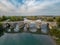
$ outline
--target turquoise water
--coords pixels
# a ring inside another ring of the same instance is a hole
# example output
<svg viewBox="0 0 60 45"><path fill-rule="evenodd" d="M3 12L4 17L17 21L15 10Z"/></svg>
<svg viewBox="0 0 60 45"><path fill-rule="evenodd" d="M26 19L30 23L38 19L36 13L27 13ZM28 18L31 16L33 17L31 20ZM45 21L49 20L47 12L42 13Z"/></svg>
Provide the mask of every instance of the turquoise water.
<svg viewBox="0 0 60 45"><path fill-rule="evenodd" d="M11 34L13 33L9 34L11 33L6 33L1 37L0 38L0 45L55 45L54 42L50 37L51 36L43 35L36 34L26 33L17 33Z"/></svg>

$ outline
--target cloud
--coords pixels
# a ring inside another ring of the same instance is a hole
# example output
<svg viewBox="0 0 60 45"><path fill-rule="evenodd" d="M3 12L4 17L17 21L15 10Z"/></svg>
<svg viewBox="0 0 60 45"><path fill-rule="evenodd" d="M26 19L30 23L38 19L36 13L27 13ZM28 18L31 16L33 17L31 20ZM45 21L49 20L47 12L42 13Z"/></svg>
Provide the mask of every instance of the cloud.
<svg viewBox="0 0 60 45"><path fill-rule="evenodd" d="M60 13L59 12L60 12L59 8L60 9L59 7L60 7L59 4L60 4L60 0L0 0L0 12L2 16L3 13L4 15L50 15L50 14L53 15L56 14L59 15ZM56 3L59 3L59 4ZM57 10L55 11L55 10ZM57 4L57 5L56 4ZM56 8L55 8L56 7ZM58 8L57 8L58 7ZM54 9L55 8L55 9Z"/></svg>

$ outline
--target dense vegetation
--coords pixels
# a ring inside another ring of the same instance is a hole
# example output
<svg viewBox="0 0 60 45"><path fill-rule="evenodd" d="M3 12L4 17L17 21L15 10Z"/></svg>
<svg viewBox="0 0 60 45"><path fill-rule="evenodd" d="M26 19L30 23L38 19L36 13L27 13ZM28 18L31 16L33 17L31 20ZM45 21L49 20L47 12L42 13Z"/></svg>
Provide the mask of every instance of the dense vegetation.
<svg viewBox="0 0 60 45"><path fill-rule="evenodd" d="M20 21L24 19L25 18L33 20L40 19L45 21L54 22L52 21L60 22L60 17L58 16L55 17L51 16L1 16L0 19L0 21L5 21L9 19L11 21Z"/></svg>
<svg viewBox="0 0 60 45"><path fill-rule="evenodd" d="M58 26L60 27L60 17L56 17L56 21Z"/></svg>
<svg viewBox="0 0 60 45"><path fill-rule="evenodd" d="M54 40L56 41L57 45L60 45L60 16L58 16L54 18L54 21L57 22L57 27L51 29L49 33L50 33L51 36L54 36Z"/></svg>
<svg viewBox="0 0 60 45"><path fill-rule="evenodd" d="M19 21L23 20L23 16L2 16L1 18L0 16L0 21L8 21L6 20L11 21Z"/></svg>

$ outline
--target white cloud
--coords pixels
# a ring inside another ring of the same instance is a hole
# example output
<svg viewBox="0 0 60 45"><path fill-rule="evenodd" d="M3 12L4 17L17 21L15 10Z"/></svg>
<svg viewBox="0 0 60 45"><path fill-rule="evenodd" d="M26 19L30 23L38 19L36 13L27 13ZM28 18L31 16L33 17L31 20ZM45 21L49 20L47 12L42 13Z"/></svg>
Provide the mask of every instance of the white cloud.
<svg viewBox="0 0 60 45"><path fill-rule="evenodd" d="M25 15L33 14L35 13L33 12L38 12L38 10L42 11L42 10L47 8L47 7L55 4L56 3L60 2L60 0L45 0L41 2L42 1L30 0L23 0L24 4L20 4L17 2L15 1L17 0L13 0L11 1L15 4L14 5L10 2L7 0L0 0L0 13L1 11L6 13L3 14L7 13L8 16L9 14L14 15L14 12L17 16L17 14L20 15L18 14ZM18 5L18 7L15 6ZM58 11L58 10L57 9L57 11ZM36 14L37 14L38 13L36 13ZM39 14L40 14L41 13L39 13Z"/></svg>

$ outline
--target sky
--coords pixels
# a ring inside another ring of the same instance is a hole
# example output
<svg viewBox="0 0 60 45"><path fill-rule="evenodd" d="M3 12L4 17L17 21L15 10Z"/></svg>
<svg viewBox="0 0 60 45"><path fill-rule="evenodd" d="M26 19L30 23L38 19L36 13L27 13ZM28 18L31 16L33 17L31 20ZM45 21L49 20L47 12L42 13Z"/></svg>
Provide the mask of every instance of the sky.
<svg viewBox="0 0 60 45"><path fill-rule="evenodd" d="M60 15L60 0L0 0L0 16L4 15L7 16L13 16L11 15L18 16L35 16L46 15L50 16L51 14L53 16Z"/></svg>

